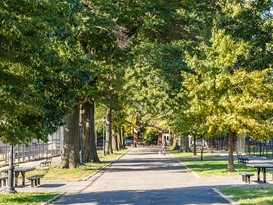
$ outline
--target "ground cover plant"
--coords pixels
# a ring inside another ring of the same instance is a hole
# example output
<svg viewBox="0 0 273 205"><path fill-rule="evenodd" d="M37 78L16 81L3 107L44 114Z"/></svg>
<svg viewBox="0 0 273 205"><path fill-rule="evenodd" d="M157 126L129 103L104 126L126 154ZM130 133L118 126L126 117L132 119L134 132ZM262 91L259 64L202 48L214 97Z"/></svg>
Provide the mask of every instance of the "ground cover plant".
<svg viewBox="0 0 273 205"><path fill-rule="evenodd" d="M36 192L28 193L23 192L25 193L16 193L12 194L0 193L0 205L31 205L38 205L42 203L43 202L45 202L58 195L59 194L55 192L47 193L40 193Z"/></svg>
<svg viewBox="0 0 273 205"><path fill-rule="evenodd" d="M256 169L249 167L248 167L244 164L238 164L236 159L234 159L234 162L235 172L228 172L227 169L228 160L227 157L212 153L204 153L203 161L200 160L200 153L197 153L197 156L193 156L193 152L187 152L171 151L171 153L185 165L192 170L197 174L202 177L229 177L238 176L239 172L249 172L255 174L256 174Z"/></svg>
<svg viewBox="0 0 273 205"><path fill-rule="evenodd" d="M51 167L49 168L39 168L27 173L26 172L26 177L38 174L44 174L43 180L62 181L70 181L81 180L90 175L101 169L111 162L111 161L115 160L128 150L129 149L125 149L123 150L117 151L114 153L109 155L105 155L105 156L99 153L99 155L101 162L91 162L85 163L85 164L74 169L60 169L59 167L59 163L52 163Z"/></svg>
<svg viewBox="0 0 273 205"><path fill-rule="evenodd" d="M220 189L220 191L232 199L237 202L241 205L251 205L255 204L264 205L272 205L273 203L273 188L271 187L251 187L247 188L246 187L242 188L226 188Z"/></svg>
<svg viewBox="0 0 273 205"><path fill-rule="evenodd" d="M125 153L129 149L125 149L115 152L114 154L106 155L99 154L101 162L99 163L97 162L87 163L77 168L73 169L58 169L59 163L52 163L51 168L38 168L33 171L26 173L26 177L33 175L40 174L44 174L43 180L56 181L70 181L81 180L104 167L112 161L117 159ZM52 192L44 192L46 193L39 192L27 193L22 192L18 193L9 193L11 194L4 193L0 193L0 205L7 205L5 204L12 205L37 205L47 201L58 195L60 193Z"/></svg>

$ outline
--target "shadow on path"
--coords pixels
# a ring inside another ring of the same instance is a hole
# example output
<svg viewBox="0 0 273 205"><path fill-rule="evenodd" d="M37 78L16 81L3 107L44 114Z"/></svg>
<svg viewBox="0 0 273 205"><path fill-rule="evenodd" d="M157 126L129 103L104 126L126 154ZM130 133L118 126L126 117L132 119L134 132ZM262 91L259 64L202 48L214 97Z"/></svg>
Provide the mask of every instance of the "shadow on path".
<svg viewBox="0 0 273 205"><path fill-rule="evenodd" d="M82 193L66 196L53 204L78 204L101 205L137 205L167 205L165 204L174 205L190 205L197 204L195 205L216 204L230 204L226 200L222 198L216 193L211 189L214 187L190 187L171 189L140 190L130 190L110 191L102 192Z"/></svg>

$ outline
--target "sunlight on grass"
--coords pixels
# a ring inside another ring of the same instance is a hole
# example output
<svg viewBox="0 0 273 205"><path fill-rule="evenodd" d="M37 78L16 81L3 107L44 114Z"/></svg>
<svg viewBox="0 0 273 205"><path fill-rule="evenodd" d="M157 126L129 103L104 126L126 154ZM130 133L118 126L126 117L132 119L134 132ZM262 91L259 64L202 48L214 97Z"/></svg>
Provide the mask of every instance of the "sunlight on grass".
<svg viewBox="0 0 273 205"><path fill-rule="evenodd" d="M250 188L228 188L220 189L220 191L232 199L237 202L241 205L251 205L255 204L264 205L273 205L273 187L265 187L267 188L261 187L252 187Z"/></svg>
<svg viewBox="0 0 273 205"><path fill-rule="evenodd" d="M200 153L196 153L199 155L195 156L194 157L192 153L187 153L175 151L170 151L173 155L175 157L178 159L189 168L191 169L200 176L203 177L231 177L238 176L238 172L249 172L255 174L256 174L256 169L254 169L250 167L248 167L244 164L238 164L236 159L234 162L235 172L230 173L227 171L228 161L227 159L223 159L223 158L216 154L210 153L204 153L204 159L202 162L200 159Z"/></svg>
<svg viewBox="0 0 273 205"><path fill-rule="evenodd" d="M40 169L38 168L30 172L26 172L26 177L27 177L38 174L44 174L43 180L58 181L70 181L81 180L85 178L99 170L104 167L112 161L118 159L121 155L127 151L129 149L125 149L120 151L116 151L114 154L103 156L99 152L98 154L101 161L100 163L91 162L84 164L84 165L74 169L59 169L59 163L52 163L51 168L47 169L48 168L44 168Z"/></svg>
<svg viewBox="0 0 273 205"><path fill-rule="evenodd" d="M59 193L54 192L48 193L43 193L33 192L31 193L16 193L12 194L0 193L0 205L38 205L49 200L50 199L56 196Z"/></svg>

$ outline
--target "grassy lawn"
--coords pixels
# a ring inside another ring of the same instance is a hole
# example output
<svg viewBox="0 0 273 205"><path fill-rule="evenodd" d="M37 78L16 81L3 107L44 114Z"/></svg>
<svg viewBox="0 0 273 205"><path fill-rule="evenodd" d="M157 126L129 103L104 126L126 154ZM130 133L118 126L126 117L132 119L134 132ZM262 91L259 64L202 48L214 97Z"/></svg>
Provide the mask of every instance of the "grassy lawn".
<svg viewBox="0 0 273 205"><path fill-rule="evenodd" d="M241 205L251 205L255 204L260 205L273 205L273 187L252 187L248 188L230 188L220 189L220 191L232 199L237 202Z"/></svg>
<svg viewBox="0 0 273 205"><path fill-rule="evenodd" d="M42 203L47 201L57 195L59 193L40 193L34 192L32 193L18 193L10 194L0 193L0 205L38 205Z"/></svg>
<svg viewBox="0 0 273 205"><path fill-rule="evenodd" d="M193 156L193 154L191 153L183 153L176 151L170 151L174 156L175 157L184 163L187 167L191 169L200 176L203 177L219 177L238 176L238 172L249 172L255 174L256 174L256 169L249 167L248 167L244 164L238 164L236 159L234 162L235 170L235 172L231 173L227 172L228 160L223 158L216 154L210 153L204 153L204 159L202 162L200 159L200 153L197 153L197 156Z"/></svg>
<svg viewBox="0 0 273 205"><path fill-rule="evenodd" d="M98 152L101 162L99 163L87 163L84 165L74 169L58 169L59 164L55 163L52 163L51 168L37 168L36 170L26 173L26 177L33 175L40 174L45 174L43 180L62 181L66 181L81 180L100 169L105 166L110 162L117 159L124 153L129 150L127 149L116 152L111 155L102 156L102 154ZM37 205L47 201L55 196L60 193L52 192L42 193L38 192L28 193L22 192L20 193L8 194L4 193L0 193L0 205Z"/></svg>
<svg viewBox="0 0 273 205"><path fill-rule="evenodd" d="M62 181L70 181L81 180L107 165L110 162L117 159L120 156L127 151L128 151L128 149L124 149L126 150L117 151L113 154L104 156L99 152L98 154L101 161L100 163L94 163L96 162L91 163L87 163L84 165L74 169L59 169L59 163L52 163L50 168L49 169L45 168L38 168L33 171L29 172L26 173L26 177L38 174L44 174L43 180Z"/></svg>

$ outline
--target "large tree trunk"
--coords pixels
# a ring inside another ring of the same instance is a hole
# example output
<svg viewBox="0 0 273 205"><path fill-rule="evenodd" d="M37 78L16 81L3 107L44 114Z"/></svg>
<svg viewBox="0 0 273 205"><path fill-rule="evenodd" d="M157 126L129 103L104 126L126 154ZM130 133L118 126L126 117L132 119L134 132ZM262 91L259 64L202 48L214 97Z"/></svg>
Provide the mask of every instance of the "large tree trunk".
<svg viewBox="0 0 273 205"><path fill-rule="evenodd" d="M91 138L90 121L91 111L89 102L85 102L82 106L82 143L82 147L83 155L82 153L83 159L83 163L90 162L91 160L91 145L90 147L91 142Z"/></svg>
<svg viewBox="0 0 273 205"><path fill-rule="evenodd" d="M121 142L121 128L119 127L117 127L117 148L119 151L122 147Z"/></svg>
<svg viewBox="0 0 273 205"><path fill-rule="evenodd" d="M113 132L112 137L112 145L113 151L118 151L117 137L117 133L115 132Z"/></svg>
<svg viewBox="0 0 273 205"><path fill-rule="evenodd" d="M112 112L111 108L109 108L107 109L106 120L106 135L105 150L106 154L111 154L113 153L112 146L112 123L111 125Z"/></svg>
<svg viewBox="0 0 273 205"><path fill-rule="evenodd" d="M73 113L67 118L66 123L64 127L64 135L62 151L60 168L75 168L79 166L80 164L80 157L79 153L80 149L79 143L80 145L80 139L79 118L79 105L76 105L74 109L74 113Z"/></svg>
<svg viewBox="0 0 273 205"><path fill-rule="evenodd" d="M234 168L233 153L233 137L231 129L229 129L228 136L228 154L229 152L228 161L228 172L234 172Z"/></svg>
<svg viewBox="0 0 273 205"><path fill-rule="evenodd" d="M121 148L124 149L125 148L124 135L124 127L121 127L120 138L121 136L121 143L120 141L121 145Z"/></svg>
<svg viewBox="0 0 273 205"><path fill-rule="evenodd" d="M87 102L82 105L83 112L84 111L82 116L83 130L83 154L84 162L98 162L100 161L97 154L96 146L95 142L96 142L95 138L94 123L94 113L95 109L94 107L94 103L91 103Z"/></svg>
<svg viewBox="0 0 273 205"><path fill-rule="evenodd" d="M90 160L92 162L100 162L100 160L97 153L96 142L95 125L95 105L93 101L90 105L91 110L90 121L90 129L91 137L90 135L91 139L90 137L91 142L90 147L91 147L91 151L90 155L91 153Z"/></svg>
<svg viewBox="0 0 273 205"><path fill-rule="evenodd" d="M194 143L193 144L193 156L197 156L197 152L196 141L196 136L194 136L193 139Z"/></svg>

